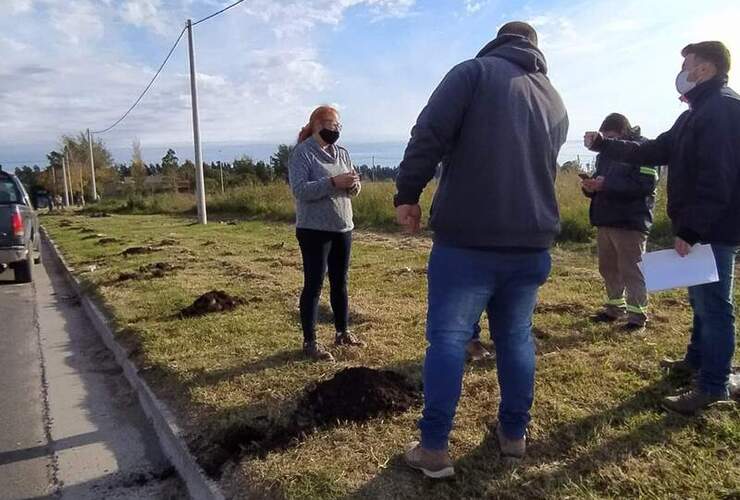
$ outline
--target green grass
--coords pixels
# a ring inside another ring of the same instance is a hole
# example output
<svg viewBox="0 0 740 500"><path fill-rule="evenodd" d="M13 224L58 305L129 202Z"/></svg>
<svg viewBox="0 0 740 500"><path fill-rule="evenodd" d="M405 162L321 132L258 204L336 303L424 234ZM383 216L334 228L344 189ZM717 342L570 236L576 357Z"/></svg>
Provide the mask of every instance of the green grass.
<svg viewBox="0 0 740 500"><path fill-rule="evenodd" d="M293 222L295 215L293 199L288 185L283 182L264 185L247 185L232 189L223 194L210 194L207 198L207 212L217 217L242 217L283 222ZM588 211L589 200L581 193L580 180L575 171L561 171L557 179L557 192L561 213L561 232L557 241L580 243L592 241L596 230L589 224ZM392 232L398 232L392 201L396 186L391 182L365 182L360 196L353 200L354 219L358 228ZM191 194L179 194L165 193L151 196L131 195L124 198L112 198L87 207L86 212L106 211L121 214L195 214L195 197ZM666 218L661 187L656 217L653 246L670 244L670 226ZM432 183L422 196L421 203L426 220L436 185Z"/></svg>
<svg viewBox="0 0 740 500"><path fill-rule="evenodd" d="M625 335L606 325L593 325L587 319L604 298L591 243L555 247L552 277L542 290L535 325L539 331L537 384L528 458L514 471L501 464L488 426L495 418L499 395L493 363L467 367L462 397L450 445L458 474L452 482L432 483L404 467L398 454L406 442L416 437L415 423L421 408L359 424L339 423L310 435L286 449L269 452L264 458L244 457L226 468L221 482L228 494L236 498L697 498L736 498L740 493L740 410L736 407L715 408L695 419L666 414L659 409L659 398L675 389L675 380L666 379L656 365L661 357L681 355L692 319L684 291L663 293L652 297L653 320L646 336ZM370 344L362 351L334 349L337 364L311 363L301 358L297 306L302 280L299 254L291 225L254 220L199 226L186 216L116 215L105 219L68 215L44 217L43 222L81 278L95 291L116 320L117 334L158 394L172 405L187 432L209 439L233 425L256 422L260 417L283 418L295 405L304 387L344 367L359 365L397 370L419 381L424 350L426 261L431 243L427 237L412 238L388 233L357 231L351 270L351 308L354 330ZM176 313L203 292L220 288L247 301L233 312L180 320ZM116 282L119 274L153 262L170 262L182 268L164 278ZM132 245L153 245L155 252L126 258L119 253ZM121 242L101 245L94 233L120 238ZM327 342L332 334L329 323L320 324L319 337Z"/></svg>

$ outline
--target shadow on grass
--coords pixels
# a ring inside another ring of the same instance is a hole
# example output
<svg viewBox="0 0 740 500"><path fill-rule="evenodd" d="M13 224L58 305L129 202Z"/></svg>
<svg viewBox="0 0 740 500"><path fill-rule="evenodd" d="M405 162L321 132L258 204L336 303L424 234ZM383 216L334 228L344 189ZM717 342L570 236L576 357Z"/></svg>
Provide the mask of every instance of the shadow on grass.
<svg viewBox="0 0 740 500"><path fill-rule="evenodd" d="M667 414L648 419L620 436L594 444L595 433L602 428L619 428L638 415L648 415L657 411L659 398L674 388L669 379L663 379L642 389L617 406L575 421L562 424L529 443L527 459L513 471L500 460L495 434L491 428L479 446L456 462L456 476L448 481L437 482L426 479L419 473L406 467L400 454L396 456L371 480L351 495L351 499L416 497L426 498L555 498L561 486L595 478L601 470L607 466L620 463L654 445L668 442L674 433L688 426L698 425L695 420ZM626 495L638 495L637 490Z"/></svg>

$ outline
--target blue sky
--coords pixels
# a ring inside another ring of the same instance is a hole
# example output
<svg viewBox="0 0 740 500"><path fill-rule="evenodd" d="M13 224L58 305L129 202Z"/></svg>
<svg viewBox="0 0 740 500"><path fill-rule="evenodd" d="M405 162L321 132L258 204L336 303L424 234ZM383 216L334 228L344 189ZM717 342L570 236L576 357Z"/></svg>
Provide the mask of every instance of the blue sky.
<svg viewBox="0 0 740 500"><path fill-rule="evenodd" d="M681 63L680 50L687 42L718 38L740 55L740 32L734 24L740 17L740 2L729 0L518 1L498 0L248 0L227 13L195 28L203 140L210 143L291 142L313 106L328 102L340 107L345 128L344 139L352 142L403 141L431 91L451 66L476 54L503 22L514 19L528 20L538 28L553 82L562 94L571 118L571 139L576 140L613 110L625 113L650 136L667 129L682 109L672 84ZM1 0L0 13L0 160L19 155L41 155L56 145L61 134L106 127L121 115L148 81L188 17L197 19L230 3L218 0ZM182 42L152 91L122 125L102 137L108 145L121 151L137 137L145 149L168 144L186 144L191 138L186 49ZM731 84L738 79L738 69L732 69Z"/></svg>

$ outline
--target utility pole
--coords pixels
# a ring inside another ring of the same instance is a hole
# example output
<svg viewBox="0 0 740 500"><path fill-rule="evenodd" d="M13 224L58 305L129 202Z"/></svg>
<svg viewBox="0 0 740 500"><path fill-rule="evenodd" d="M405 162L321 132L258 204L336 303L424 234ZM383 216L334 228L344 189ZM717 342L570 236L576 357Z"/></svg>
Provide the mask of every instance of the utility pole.
<svg viewBox="0 0 740 500"><path fill-rule="evenodd" d="M62 172L63 176L64 198L64 206L68 208L70 204L69 197L69 193L67 180L66 163L66 146L63 151L62 158Z"/></svg>
<svg viewBox="0 0 740 500"><path fill-rule="evenodd" d="M96 186L95 168L94 163L93 150L93 146L91 138L91 134L89 128L87 130L87 134L89 149L89 157L91 172L92 201L98 201L98 196Z"/></svg>
<svg viewBox="0 0 740 500"><path fill-rule="evenodd" d="M193 123L194 146L196 174L196 191L198 222L201 224L207 224L206 204L205 200L204 181L199 126L199 122L195 62L193 43L192 21L188 19L187 24L190 74L191 96Z"/></svg>
<svg viewBox="0 0 740 500"><path fill-rule="evenodd" d="M85 205L84 190L84 186L82 169L82 165L80 165L79 173L80 191L80 201L82 206L84 207Z"/></svg>
<svg viewBox="0 0 740 500"><path fill-rule="evenodd" d="M71 165L69 159L69 151L65 146L65 150L66 170L68 179L67 180L69 188L70 198L70 203L74 205L74 185L72 181Z"/></svg>
<svg viewBox="0 0 740 500"><path fill-rule="evenodd" d="M219 161L220 175L221 186L222 196L225 192L224 187L223 168L223 165L221 161Z"/></svg>

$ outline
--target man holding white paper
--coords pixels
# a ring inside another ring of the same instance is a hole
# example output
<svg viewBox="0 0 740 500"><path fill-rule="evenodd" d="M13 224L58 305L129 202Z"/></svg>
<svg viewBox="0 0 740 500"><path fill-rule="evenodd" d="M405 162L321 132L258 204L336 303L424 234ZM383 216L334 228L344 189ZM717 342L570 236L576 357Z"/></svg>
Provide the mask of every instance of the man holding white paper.
<svg viewBox="0 0 740 500"><path fill-rule="evenodd" d="M586 132L585 146L613 159L634 163L654 165L668 165L668 213L674 229L676 252L685 258L697 242L710 244L716 263L719 281L689 288L690 301L694 311L693 333L684 360L668 362L670 368L683 370L699 375L693 388L682 394L663 399L664 408L690 415L716 402L728 399L728 385L735 345L735 323L733 297L734 266L740 245L740 105L740 96L727 86L731 59L729 51L721 42L713 41L687 45L682 51L683 67L676 79L676 87L683 101L689 103L689 110L681 114L671 129L652 140L641 143L604 138L599 132Z"/></svg>

